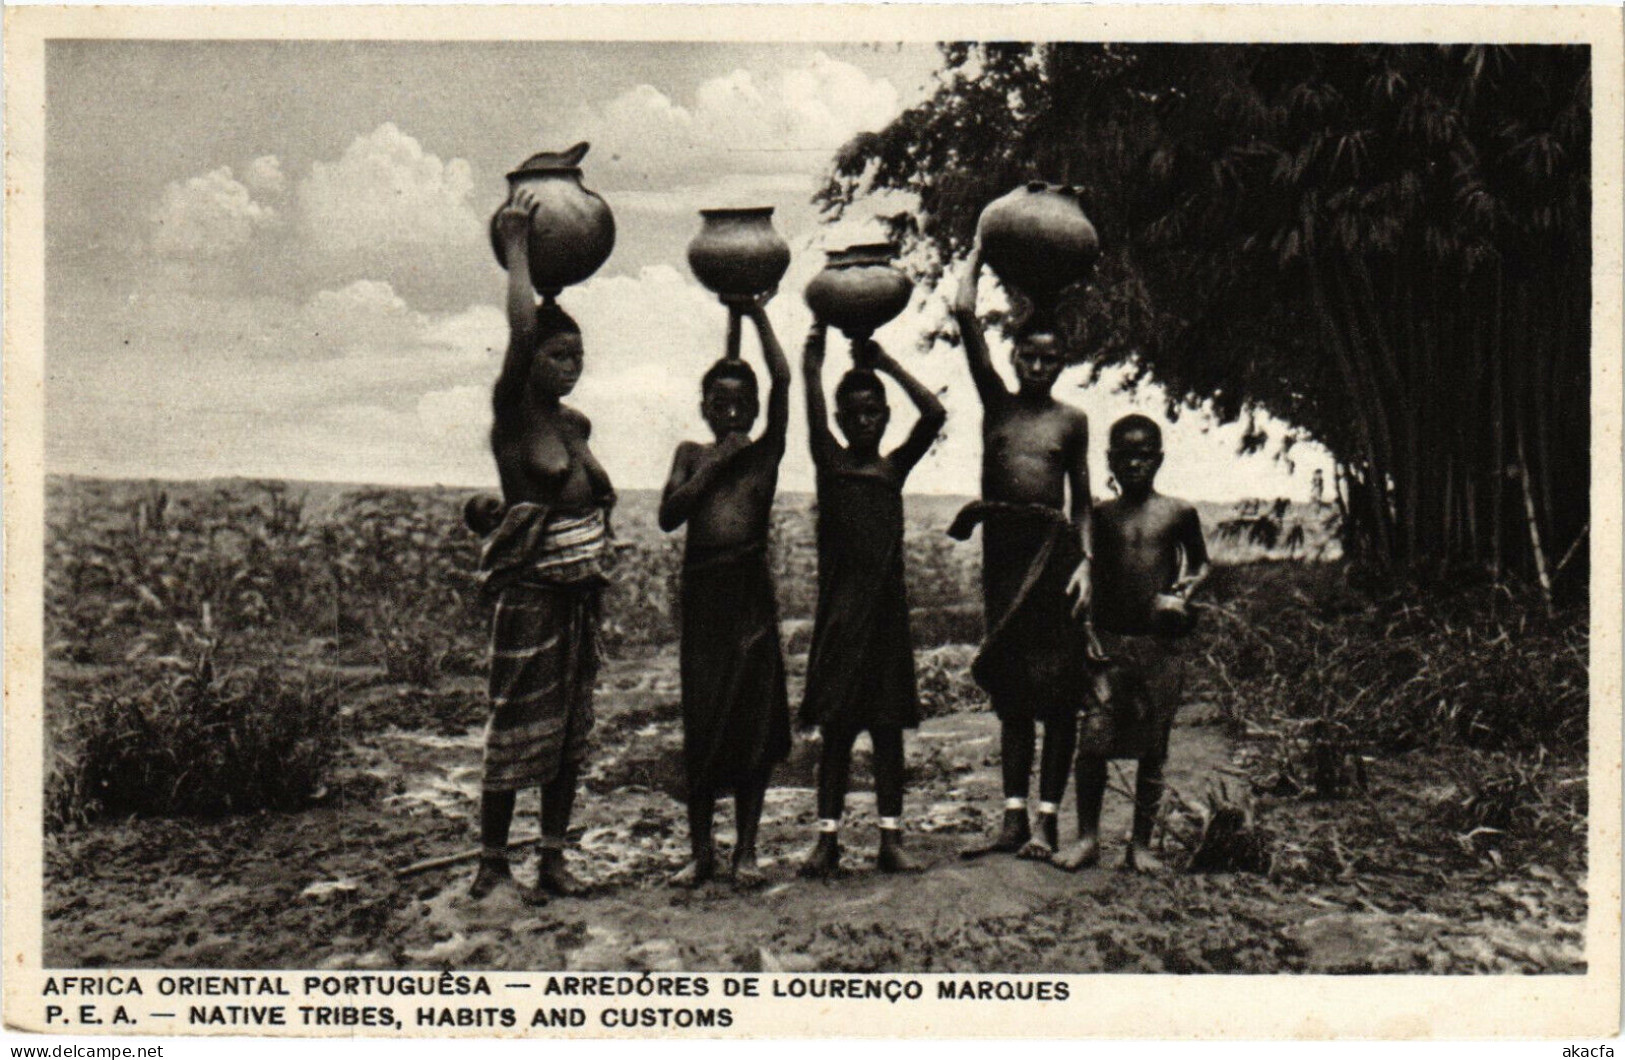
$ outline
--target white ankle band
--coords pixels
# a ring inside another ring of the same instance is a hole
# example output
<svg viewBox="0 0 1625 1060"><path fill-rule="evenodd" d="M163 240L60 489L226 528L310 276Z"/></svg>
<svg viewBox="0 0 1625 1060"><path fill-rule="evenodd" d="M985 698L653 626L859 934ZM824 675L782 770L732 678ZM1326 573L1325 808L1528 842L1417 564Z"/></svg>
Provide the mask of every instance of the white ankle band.
<svg viewBox="0 0 1625 1060"><path fill-rule="evenodd" d="M818 828L819 832L833 834L838 832L839 824L839 819L820 819L818 822Z"/></svg>
<svg viewBox="0 0 1625 1060"><path fill-rule="evenodd" d="M1053 802L1041 801L1038 805L1038 814L1056 815L1058 808L1057 804Z"/></svg>
<svg viewBox="0 0 1625 1060"><path fill-rule="evenodd" d="M879 827L883 830L901 830L900 818L896 817L881 817L879 820Z"/></svg>
<svg viewBox="0 0 1625 1060"><path fill-rule="evenodd" d="M1025 809L1027 804L1025 798L1019 797L1006 797L1004 805L1005 810L1018 810Z"/></svg>

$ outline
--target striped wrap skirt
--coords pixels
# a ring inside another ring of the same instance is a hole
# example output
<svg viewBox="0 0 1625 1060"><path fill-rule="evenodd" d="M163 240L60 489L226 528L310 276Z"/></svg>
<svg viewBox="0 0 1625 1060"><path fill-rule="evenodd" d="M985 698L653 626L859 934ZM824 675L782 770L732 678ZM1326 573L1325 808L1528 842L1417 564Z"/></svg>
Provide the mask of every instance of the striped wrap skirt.
<svg viewBox="0 0 1625 1060"><path fill-rule="evenodd" d="M568 519L549 527L548 540L531 575L506 586L497 598L492 630L489 690L491 712L486 729L482 788L486 791L501 792L548 784L566 767L579 765L586 755L594 722L592 699L599 663L598 633L601 608L603 535L600 515L596 536Z"/></svg>

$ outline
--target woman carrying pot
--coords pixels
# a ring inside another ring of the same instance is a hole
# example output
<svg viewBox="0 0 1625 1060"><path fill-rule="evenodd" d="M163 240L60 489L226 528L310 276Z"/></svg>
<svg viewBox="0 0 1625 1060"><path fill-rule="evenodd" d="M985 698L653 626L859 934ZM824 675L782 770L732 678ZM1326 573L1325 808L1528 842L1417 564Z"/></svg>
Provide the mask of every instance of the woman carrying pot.
<svg viewBox="0 0 1625 1060"><path fill-rule="evenodd" d="M491 712L486 731L481 808L481 857L470 894L477 898L511 882L507 840L519 789L540 787L541 848L537 883L525 895L532 903L585 890L565 866L564 849L577 783L593 722L592 695L598 664L597 636L608 543L608 516L616 498L607 475L589 448L590 420L561 402L574 388L582 371L583 349L579 327L552 299L539 305L531 280L529 234L537 200L520 187L494 220L508 272L509 345L493 394L494 423L490 438L504 496L472 500L465 514L470 526L487 537L479 560L482 593L495 603L489 685Z"/></svg>

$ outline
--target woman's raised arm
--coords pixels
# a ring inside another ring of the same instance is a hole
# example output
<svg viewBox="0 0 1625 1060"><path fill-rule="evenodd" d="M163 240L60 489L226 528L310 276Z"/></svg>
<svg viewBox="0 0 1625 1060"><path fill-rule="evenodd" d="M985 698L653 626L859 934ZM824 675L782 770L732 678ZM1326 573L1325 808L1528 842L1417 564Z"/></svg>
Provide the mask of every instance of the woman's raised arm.
<svg viewBox="0 0 1625 1060"><path fill-rule="evenodd" d="M522 390L529 359L534 350L538 328L538 313L530 276L528 239L532 215L537 205L532 194L519 188L512 199L500 209L496 218L497 237L504 249L508 270L507 307L510 337L502 368L495 386L493 401L498 413L513 406Z"/></svg>

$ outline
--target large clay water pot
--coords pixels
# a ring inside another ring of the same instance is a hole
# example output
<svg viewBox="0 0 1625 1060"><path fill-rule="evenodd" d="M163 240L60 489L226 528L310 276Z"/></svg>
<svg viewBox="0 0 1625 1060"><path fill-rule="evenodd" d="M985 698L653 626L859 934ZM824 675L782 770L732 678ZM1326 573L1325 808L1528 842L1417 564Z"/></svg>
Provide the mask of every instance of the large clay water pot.
<svg viewBox="0 0 1625 1060"><path fill-rule="evenodd" d="M550 299L564 287L579 283L593 275L609 256L615 243L615 224L610 208L602 198L582 185L580 163L590 146L584 141L563 152L536 153L507 176L510 186L510 200L518 188L528 189L537 201L528 242L529 264L534 289ZM498 262L506 269L505 251L498 238L494 216L491 223L491 240Z"/></svg>
<svg viewBox="0 0 1625 1060"><path fill-rule="evenodd" d="M1055 308L1062 290L1088 277L1099 256L1099 234L1082 209L1076 188L1034 181L1017 188L986 206L979 219L978 229L984 260L1006 288L1018 291L1032 302L1038 324L1052 327Z"/></svg>
<svg viewBox="0 0 1625 1060"><path fill-rule="evenodd" d="M774 289L790 264L790 248L773 228L771 221L774 207L762 207L701 210L702 228L688 246L687 258L694 275L708 289L722 296L748 297Z"/></svg>
<svg viewBox="0 0 1625 1060"><path fill-rule="evenodd" d="M806 302L818 318L838 328L857 345L868 339L874 331L899 315L908 304L914 283L891 263L897 253L894 245L881 243L859 245L829 252L825 267L809 283L805 291Z"/></svg>

